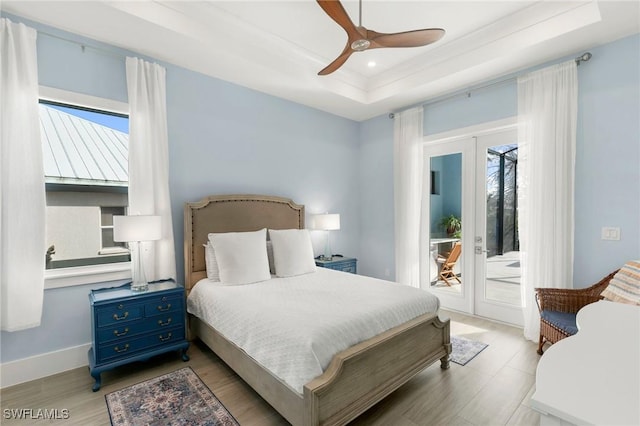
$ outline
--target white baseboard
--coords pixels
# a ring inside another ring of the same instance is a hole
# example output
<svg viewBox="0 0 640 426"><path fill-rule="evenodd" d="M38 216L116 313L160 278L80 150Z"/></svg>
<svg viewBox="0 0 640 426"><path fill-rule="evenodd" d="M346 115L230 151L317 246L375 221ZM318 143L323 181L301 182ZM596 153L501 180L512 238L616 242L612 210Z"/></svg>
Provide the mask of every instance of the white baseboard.
<svg viewBox="0 0 640 426"><path fill-rule="evenodd" d="M88 366L88 351L91 347L91 343L81 345L13 361L0 364L0 388L4 388L10 386L42 378L76 368Z"/></svg>

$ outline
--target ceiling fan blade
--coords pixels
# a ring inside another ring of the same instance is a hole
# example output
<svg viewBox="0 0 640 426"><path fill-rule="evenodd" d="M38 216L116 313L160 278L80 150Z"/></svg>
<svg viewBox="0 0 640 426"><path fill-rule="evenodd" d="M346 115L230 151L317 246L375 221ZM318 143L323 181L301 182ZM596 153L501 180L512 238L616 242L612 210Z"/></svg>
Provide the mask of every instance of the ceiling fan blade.
<svg viewBox="0 0 640 426"><path fill-rule="evenodd" d="M343 65L354 51L363 51L372 48L380 48L415 47L424 46L435 42L441 39L446 32L441 28L425 29L403 32L387 34L368 30L363 26L355 26L342 5L339 0L317 0L317 2L324 11L340 26L344 29L348 37L347 45L341 54L330 64L318 73L318 75L326 75L335 71Z"/></svg>
<svg viewBox="0 0 640 426"><path fill-rule="evenodd" d="M347 43L346 47L340 55L332 62L326 67L319 72L318 75L327 75L335 71L342 66L354 51L351 48L349 43Z"/></svg>
<svg viewBox="0 0 640 426"><path fill-rule="evenodd" d="M418 47L427 45L435 42L441 39L445 35L445 30L437 28L432 29L424 29L404 32L387 34L383 33L378 33L367 29L367 39L371 41L372 44L369 48L392 47Z"/></svg>
<svg viewBox="0 0 640 426"><path fill-rule="evenodd" d="M342 5L338 0L317 0L318 3L323 10L340 26L345 30L350 41L356 40L363 37L359 32Z"/></svg>

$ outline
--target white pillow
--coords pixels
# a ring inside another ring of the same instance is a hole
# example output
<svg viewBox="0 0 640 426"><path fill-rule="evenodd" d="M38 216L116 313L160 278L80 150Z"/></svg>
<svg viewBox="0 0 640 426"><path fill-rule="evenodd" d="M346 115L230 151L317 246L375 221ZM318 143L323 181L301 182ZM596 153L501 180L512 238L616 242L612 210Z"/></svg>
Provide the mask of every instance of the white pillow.
<svg viewBox="0 0 640 426"><path fill-rule="evenodd" d="M311 240L308 230L304 229L271 230L270 228L269 233L273 248L275 271L276 276L281 277L286 277L300 275L315 272L316 268Z"/></svg>
<svg viewBox="0 0 640 426"><path fill-rule="evenodd" d="M215 252L212 245L210 241L206 242L208 243L202 245L205 247L205 258L207 277L210 280L216 282L220 282L220 278L218 264L215 256ZM275 275L275 268L273 254L273 249L271 241L267 241L266 245L270 274Z"/></svg>
<svg viewBox="0 0 640 426"><path fill-rule="evenodd" d="M205 248L205 259L207 276L211 281L219 282L220 278L218 265L213 247L210 241L203 245Z"/></svg>
<svg viewBox="0 0 640 426"><path fill-rule="evenodd" d="M258 231L250 232L210 233L208 236L214 250L219 270L220 281L224 284L247 284L271 279L266 248L266 228Z"/></svg>

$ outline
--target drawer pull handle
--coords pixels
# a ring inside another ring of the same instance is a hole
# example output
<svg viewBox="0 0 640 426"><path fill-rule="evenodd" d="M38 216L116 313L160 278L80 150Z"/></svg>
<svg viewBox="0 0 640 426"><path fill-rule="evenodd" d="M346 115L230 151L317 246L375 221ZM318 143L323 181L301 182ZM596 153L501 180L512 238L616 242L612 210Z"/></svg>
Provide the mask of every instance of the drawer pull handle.
<svg viewBox="0 0 640 426"><path fill-rule="evenodd" d="M172 333L168 333L166 337L164 337L161 335L158 336L159 340L162 341L167 341L171 339L172 335Z"/></svg>
<svg viewBox="0 0 640 426"><path fill-rule="evenodd" d="M120 337L126 335L129 331L128 327L127 329L126 327L122 332L118 332L118 329L114 330L114 334L116 337Z"/></svg>
<svg viewBox="0 0 640 426"><path fill-rule="evenodd" d="M161 326L166 326L170 324L171 324L172 320L172 318L167 318L169 319L165 322L161 321L163 320L158 320L158 324Z"/></svg>
<svg viewBox="0 0 640 426"><path fill-rule="evenodd" d="M113 315L113 319L117 321L125 319L128 317L129 312L128 311L124 313L122 317L121 315L120 317L116 314Z"/></svg>
<svg viewBox="0 0 640 426"><path fill-rule="evenodd" d="M119 346L115 346L114 349L114 351L119 352L117 353L126 352L129 348L129 344L124 344L126 345L122 348L119 348Z"/></svg>
<svg viewBox="0 0 640 426"><path fill-rule="evenodd" d="M164 306L159 306L156 308L160 311L167 311L171 308L171 304L170 303L168 304L167 305L163 307Z"/></svg>

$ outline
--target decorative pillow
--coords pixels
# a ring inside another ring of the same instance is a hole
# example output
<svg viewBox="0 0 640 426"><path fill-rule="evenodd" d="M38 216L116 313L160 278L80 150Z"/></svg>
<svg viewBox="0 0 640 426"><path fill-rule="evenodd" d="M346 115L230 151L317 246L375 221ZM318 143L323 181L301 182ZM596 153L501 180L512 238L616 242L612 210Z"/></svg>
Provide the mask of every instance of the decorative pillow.
<svg viewBox="0 0 640 426"><path fill-rule="evenodd" d="M316 268L311 240L308 230L304 229L271 230L270 228L269 233L273 247L274 262L275 268L275 275L279 277L286 277L300 275L315 272Z"/></svg>
<svg viewBox="0 0 640 426"><path fill-rule="evenodd" d="M271 279L266 248L266 228L258 231L250 232L210 233L208 236L214 250L219 270L220 280L223 284L247 284Z"/></svg>
<svg viewBox="0 0 640 426"><path fill-rule="evenodd" d="M215 252L211 243L212 242L207 242L207 244L202 244L205 248L205 259L207 275L208 279L213 280L211 281L219 282L220 278L218 264L215 256Z"/></svg>
<svg viewBox="0 0 640 426"><path fill-rule="evenodd" d="M640 305L640 260L635 260L627 263L615 274L605 289L601 294L606 300L635 305Z"/></svg>

